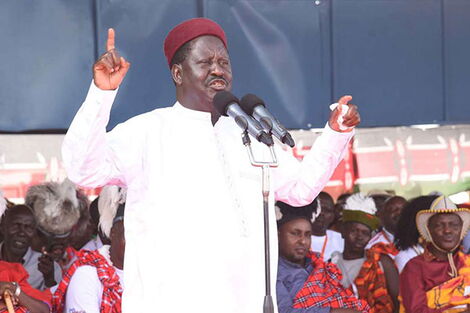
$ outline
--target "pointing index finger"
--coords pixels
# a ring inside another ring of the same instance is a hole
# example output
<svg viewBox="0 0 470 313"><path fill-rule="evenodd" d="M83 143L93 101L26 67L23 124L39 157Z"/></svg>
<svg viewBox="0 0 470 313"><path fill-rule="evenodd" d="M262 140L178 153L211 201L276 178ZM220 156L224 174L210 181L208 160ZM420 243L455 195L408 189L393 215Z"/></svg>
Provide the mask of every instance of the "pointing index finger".
<svg viewBox="0 0 470 313"><path fill-rule="evenodd" d="M115 48L115 33L113 28L109 28L108 31L108 36L106 46L107 51L109 51Z"/></svg>

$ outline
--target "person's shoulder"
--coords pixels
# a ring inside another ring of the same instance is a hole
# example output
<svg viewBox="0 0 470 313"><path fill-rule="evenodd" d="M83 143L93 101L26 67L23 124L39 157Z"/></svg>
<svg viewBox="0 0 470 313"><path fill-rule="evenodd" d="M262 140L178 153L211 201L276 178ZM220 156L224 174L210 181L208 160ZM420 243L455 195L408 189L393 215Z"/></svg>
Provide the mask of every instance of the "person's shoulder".
<svg viewBox="0 0 470 313"><path fill-rule="evenodd" d="M42 255L42 253L35 251L30 247L29 247L26 253L23 258L24 260L23 266L27 267L32 264L33 266L37 264L39 257L43 256Z"/></svg>
<svg viewBox="0 0 470 313"><path fill-rule="evenodd" d="M5 273L6 275L7 276L12 278L12 282L13 280L17 281L25 278L27 279L29 275L25 268L24 268L22 264L18 263L13 263L0 260L0 273Z"/></svg>
<svg viewBox="0 0 470 313"><path fill-rule="evenodd" d="M88 265L82 265L77 268L73 274L71 279L77 281L77 280L81 282L87 282L99 281L97 270L95 267Z"/></svg>
<svg viewBox="0 0 470 313"><path fill-rule="evenodd" d="M418 255L417 254L416 251L412 248L407 248L407 249L399 251L395 258L397 259L406 258L411 258Z"/></svg>
<svg viewBox="0 0 470 313"><path fill-rule="evenodd" d="M423 267L425 262L424 256L422 254L412 258L408 261L403 269L402 273L405 273L409 271L415 271Z"/></svg>

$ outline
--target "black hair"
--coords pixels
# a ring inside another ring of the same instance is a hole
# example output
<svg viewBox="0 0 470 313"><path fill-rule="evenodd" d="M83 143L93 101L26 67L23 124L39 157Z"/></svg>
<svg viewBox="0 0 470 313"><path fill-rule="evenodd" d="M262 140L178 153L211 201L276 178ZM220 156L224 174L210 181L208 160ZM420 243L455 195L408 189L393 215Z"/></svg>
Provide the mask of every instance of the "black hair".
<svg viewBox="0 0 470 313"><path fill-rule="evenodd" d="M348 197L349 198L352 194L353 193L344 193L340 195L339 195L335 203L336 203L342 200L346 201Z"/></svg>
<svg viewBox="0 0 470 313"><path fill-rule="evenodd" d="M89 212L92 223L97 226L99 223L100 216L98 208L98 205L99 197L98 197L94 199L89 206Z"/></svg>
<svg viewBox="0 0 470 313"><path fill-rule="evenodd" d="M329 199L334 204L335 202L331 195L329 193L322 191L321 191L317 197L318 200L320 197L324 197Z"/></svg>
<svg viewBox="0 0 470 313"><path fill-rule="evenodd" d="M433 202L438 196L421 196L412 199L407 203L401 213L400 218L397 225L397 230L395 236L395 243L396 247L400 250L405 250L417 244L420 236L416 224L416 216L418 212L424 210L428 210Z"/></svg>
<svg viewBox="0 0 470 313"><path fill-rule="evenodd" d="M299 207L294 207L288 204L281 201L277 201L275 205L279 210L282 216L277 222L278 229L284 224L294 219L299 219L297 218L305 219L311 223L312 215L317 206L315 199L311 204L305 206Z"/></svg>

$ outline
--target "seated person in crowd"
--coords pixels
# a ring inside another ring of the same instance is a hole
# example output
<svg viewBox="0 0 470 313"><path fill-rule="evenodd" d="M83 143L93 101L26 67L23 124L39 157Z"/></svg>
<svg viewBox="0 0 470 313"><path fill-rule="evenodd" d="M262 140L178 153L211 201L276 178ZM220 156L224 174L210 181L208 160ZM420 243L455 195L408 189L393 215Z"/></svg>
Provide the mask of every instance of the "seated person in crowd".
<svg viewBox="0 0 470 313"><path fill-rule="evenodd" d="M325 261L330 259L333 252L337 251L341 252L343 251L344 243L340 233L328 229L335 217L335 205L332 197L327 192L321 192L314 202L316 202L316 210L312 210L316 216L312 221L313 222L312 227L311 250L315 252L319 252Z"/></svg>
<svg viewBox="0 0 470 313"><path fill-rule="evenodd" d="M1 209L0 218L5 210L5 209L10 208L14 206L14 203L10 202L7 198L4 197L4 194L2 190L0 188L0 211ZM1 231L0 232L0 242L4 241L3 240L3 235Z"/></svg>
<svg viewBox="0 0 470 313"><path fill-rule="evenodd" d="M105 202L109 203L107 212L100 212L100 224L104 233L111 239L111 245L105 245L96 251L80 250L77 254L77 259L67 271L53 296L53 312L61 313L78 312L94 313L105 312L121 313L121 300L123 289L122 278L125 247L124 226L123 222L125 201L125 191L121 190L115 186L106 186L100 196Z"/></svg>
<svg viewBox="0 0 470 313"><path fill-rule="evenodd" d="M14 312L19 313L29 312L30 313L49 313L50 309L49 305L51 301L51 294L47 291L42 292L31 287L27 280L29 275L20 263L13 263L2 261L0 261L0 312L7 312L6 301L4 295L6 291L8 291L12 300Z"/></svg>
<svg viewBox="0 0 470 313"><path fill-rule="evenodd" d="M365 248L371 237L372 232L379 227L379 219L375 216L376 208L373 199L358 193L348 198L343 213L343 230L342 234L345 242L343 253L335 253L332 258L332 262L337 264L343 275L341 282L345 288L349 288L361 299L366 300L371 309L370 312L398 312L398 273L392 259L388 255L391 251L391 247L380 242L366 252Z"/></svg>
<svg viewBox="0 0 470 313"><path fill-rule="evenodd" d="M328 229L328 227L332 222L334 218L334 204L333 200L329 194L325 192L321 192L311 204L299 208L291 206L282 202L278 202L277 206L281 207L289 211L293 209L298 210L295 212L302 212L308 216L311 216L312 227L311 250L320 253L321 257L326 261L330 259L333 252L338 251L342 252L343 250L344 242L340 233Z"/></svg>
<svg viewBox="0 0 470 313"><path fill-rule="evenodd" d="M460 249L460 244L470 225L470 211L466 209L460 209L445 196L440 196L432 202L430 209L417 212L416 223L419 232L426 242L424 253L412 259L408 262L400 275L400 292L403 308L402 312L413 313L452 312L470 312L470 299L469 295L470 283L470 256L464 254Z"/></svg>
<svg viewBox="0 0 470 313"><path fill-rule="evenodd" d="M297 213L295 208L277 207L279 250L279 258L277 282L276 286L278 307L279 313L309 313L332 312L368 312L369 308L366 302L357 299L352 292L342 287L340 282L341 274L334 264L324 262L318 253L309 252L312 230L310 216L301 210Z"/></svg>
<svg viewBox="0 0 470 313"><path fill-rule="evenodd" d="M348 193L343 193L338 197L336 202L335 205L335 217L333 223L330 225L329 229L341 233L342 217L342 212L347 199L352 194Z"/></svg>
<svg viewBox="0 0 470 313"><path fill-rule="evenodd" d="M416 216L419 211L429 209L432 203L438 196L421 196L410 200L404 208L399 219L395 236L395 245L399 252L395 257L395 263L400 273L401 273L407 262L416 256L420 255L424 252L424 248L421 242L420 236L416 224Z"/></svg>
<svg viewBox="0 0 470 313"><path fill-rule="evenodd" d="M80 218L82 211L88 210L88 201L85 195L77 190L76 186L70 181L66 179L61 183L49 182L33 186L28 189L24 202L32 208L37 222L37 239L35 242L35 249L42 253L40 260L41 263L49 262L48 263L54 262L60 265L59 273L65 272L72 262L74 258L75 251L71 247L71 242L70 237L72 230L77 229L77 224Z"/></svg>
<svg viewBox="0 0 470 313"><path fill-rule="evenodd" d="M2 232L4 239L0 246L0 260L22 264L29 275L28 282L34 288L42 290L55 285L60 281L62 275L59 265L55 263L49 258L44 258L41 253L31 250L32 237L36 234L36 221L32 209L26 205L15 205L5 211L1 220L0 228Z"/></svg>
<svg viewBox="0 0 470 313"><path fill-rule="evenodd" d="M387 199L384 204L383 208L378 215L381 222L382 228L375 236L371 239L366 247L368 249L380 242L389 245L393 248L394 252L390 256L393 260L398 251L394 244L394 238L397 228L398 221L400 217L402 211L407 202L403 197L398 196L394 196Z"/></svg>

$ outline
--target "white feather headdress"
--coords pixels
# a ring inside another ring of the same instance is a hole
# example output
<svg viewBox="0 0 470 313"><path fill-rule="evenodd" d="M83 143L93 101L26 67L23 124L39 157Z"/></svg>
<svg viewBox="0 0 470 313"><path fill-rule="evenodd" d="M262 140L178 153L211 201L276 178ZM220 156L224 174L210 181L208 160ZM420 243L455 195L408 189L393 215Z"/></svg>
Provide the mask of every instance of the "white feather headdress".
<svg viewBox="0 0 470 313"><path fill-rule="evenodd" d="M375 215L376 211L377 211L375 203L373 199L361 193L357 193L352 195L348 198L344 207L344 210L348 210L361 211L368 214L373 215Z"/></svg>
<svg viewBox="0 0 470 313"><path fill-rule="evenodd" d="M63 235L69 233L73 227L78 221L80 216L80 212L84 205L81 202L77 197L77 191L76 187L70 180L66 179L61 183L49 182L42 184L33 186L28 189L25 199L25 203L33 209L39 228L40 229L52 235Z"/></svg>
<svg viewBox="0 0 470 313"><path fill-rule="evenodd" d="M100 216L99 225L104 234L109 238L114 219L116 215L119 205L126 203L126 197L127 189L116 186L104 186L99 196L98 203L98 209Z"/></svg>

